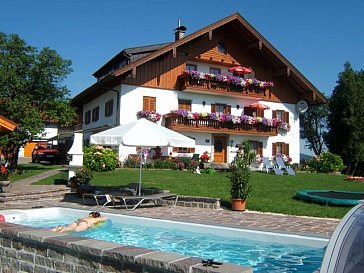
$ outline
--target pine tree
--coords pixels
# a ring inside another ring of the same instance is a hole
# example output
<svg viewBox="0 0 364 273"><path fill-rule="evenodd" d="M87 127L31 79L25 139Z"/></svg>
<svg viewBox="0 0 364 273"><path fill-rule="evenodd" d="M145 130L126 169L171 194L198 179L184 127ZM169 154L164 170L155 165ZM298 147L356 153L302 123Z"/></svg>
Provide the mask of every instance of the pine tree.
<svg viewBox="0 0 364 273"><path fill-rule="evenodd" d="M362 174L363 170L362 168L364 160L364 124L363 120L364 114L364 71L354 71L348 61L344 66L344 71L339 74L338 84L334 90L329 104L330 112L328 120L329 133L328 131L327 141L330 152L341 156L347 168L347 173L354 174Z"/></svg>

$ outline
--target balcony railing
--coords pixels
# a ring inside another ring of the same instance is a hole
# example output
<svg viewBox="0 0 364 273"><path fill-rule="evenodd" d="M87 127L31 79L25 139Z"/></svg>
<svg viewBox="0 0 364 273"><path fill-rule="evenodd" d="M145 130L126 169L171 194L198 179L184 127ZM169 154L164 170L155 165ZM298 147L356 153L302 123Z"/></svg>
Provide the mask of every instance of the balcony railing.
<svg viewBox="0 0 364 273"><path fill-rule="evenodd" d="M236 85L230 82L221 82L213 80L205 79L195 79L190 77L186 74L181 74L178 78L180 90L195 90L200 92L203 91L217 94L232 95L238 95L243 96L264 98L266 96L266 92L267 88L255 86L251 86L247 87Z"/></svg>
<svg viewBox="0 0 364 273"><path fill-rule="evenodd" d="M165 121L165 127L177 131L188 131L211 132L215 132L231 134L249 135L272 136L278 135L277 128L264 125L260 123L254 124L249 124L241 123L235 124L231 122L223 122L215 120L207 119L200 119L196 120L187 118L173 113L168 114L164 115Z"/></svg>

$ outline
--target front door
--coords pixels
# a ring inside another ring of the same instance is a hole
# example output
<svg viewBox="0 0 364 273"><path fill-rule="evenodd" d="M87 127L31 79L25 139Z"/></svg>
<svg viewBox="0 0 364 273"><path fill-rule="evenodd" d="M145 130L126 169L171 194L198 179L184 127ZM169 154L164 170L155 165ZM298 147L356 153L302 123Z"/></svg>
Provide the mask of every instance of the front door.
<svg viewBox="0 0 364 273"><path fill-rule="evenodd" d="M222 136L215 136L214 139L214 162L219 163L225 163L226 161L226 137Z"/></svg>

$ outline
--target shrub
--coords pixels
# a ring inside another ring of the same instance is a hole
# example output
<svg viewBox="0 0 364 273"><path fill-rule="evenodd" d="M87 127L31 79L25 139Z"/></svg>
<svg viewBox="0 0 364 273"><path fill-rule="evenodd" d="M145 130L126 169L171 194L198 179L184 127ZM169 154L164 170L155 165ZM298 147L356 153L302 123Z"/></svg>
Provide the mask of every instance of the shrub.
<svg viewBox="0 0 364 273"><path fill-rule="evenodd" d="M181 168L183 165L183 169L191 169L191 167L192 159L190 157L182 156L178 156L180 157L176 157L175 160L178 169L182 169Z"/></svg>
<svg viewBox="0 0 364 273"><path fill-rule="evenodd" d="M344 165L342 160L340 156L334 154L329 152L326 152L321 154L318 158L312 159L308 162L308 165L311 172L326 173L335 172L339 172L343 170L345 166Z"/></svg>
<svg viewBox="0 0 364 273"><path fill-rule="evenodd" d="M100 146L91 145L85 148L84 149L84 165L89 169L93 171L99 172L104 171L111 171L115 169L118 165L118 157L116 151L113 150L109 148L105 148L101 146Z"/></svg>

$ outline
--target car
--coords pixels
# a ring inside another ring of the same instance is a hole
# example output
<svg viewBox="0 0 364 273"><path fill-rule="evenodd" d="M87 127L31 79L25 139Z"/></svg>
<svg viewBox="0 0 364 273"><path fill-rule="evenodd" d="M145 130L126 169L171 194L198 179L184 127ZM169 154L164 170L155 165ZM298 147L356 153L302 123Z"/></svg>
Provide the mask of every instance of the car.
<svg viewBox="0 0 364 273"><path fill-rule="evenodd" d="M37 147L33 149L32 156L32 163L40 163L41 161L45 161L53 163L57 163L59 162L60 154L58 150L58 149L53 148Z"/></svg>

